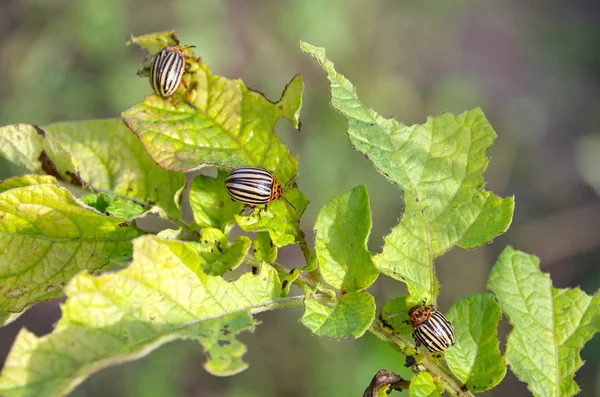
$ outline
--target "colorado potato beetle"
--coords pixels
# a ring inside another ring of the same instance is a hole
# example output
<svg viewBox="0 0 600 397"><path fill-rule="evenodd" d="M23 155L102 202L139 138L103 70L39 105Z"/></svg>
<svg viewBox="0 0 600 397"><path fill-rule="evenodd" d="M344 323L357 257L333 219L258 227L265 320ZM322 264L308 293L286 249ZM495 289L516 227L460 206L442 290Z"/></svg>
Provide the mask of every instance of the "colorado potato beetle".
<svg viewBox="0 0 600 397"><path fill-rule="evenodd" d="M228 193L232 199L251 207L259 205L266 205L282 197L291 207L295 209L293 205L283 197L283 188L281 184L271 172L265 169L257 167L240 167L232 171L225 180L225 185Z"/></svg>
<svg viewBox="0 0 600 397"><path fill-rule="evenodd" d="M184 53L184 48L178 45L168 45L153 56L150 72L150 82L155 93L161 97L166 98L174 94L181 84L184 73L186 70L186 57Z"/></svg>
<svg viewBox="0 0 600 397"><path fill-rule="evenodd" d="M424 306L415 306L409 310L409 318L408 322L413 328L412 336L418 346L423 345L431 352L442 352L455 343L454 330L450 322L445 318L443 314L430 305Z"/></svg>

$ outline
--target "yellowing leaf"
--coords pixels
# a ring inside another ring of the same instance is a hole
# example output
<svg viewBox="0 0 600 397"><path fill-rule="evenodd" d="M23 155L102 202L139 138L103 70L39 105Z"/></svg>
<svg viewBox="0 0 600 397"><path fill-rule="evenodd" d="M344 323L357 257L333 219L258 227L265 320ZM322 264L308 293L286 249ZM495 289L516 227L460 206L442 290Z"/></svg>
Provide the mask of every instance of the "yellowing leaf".
<svg viewBox="0 0 600 397"><path fill-rule="evenodd" d="M34 303L55 298L61 295L63 286L77 273L84 269L93 272L108 266L111 261L123 262L131 256L131 240L139 234L121 219L104 216L78 202L69 191L58 186L55 179L50 176L28 176L11 178L0 183L0 313L19 313Z"/></svg>
<svg viewBox="0 0 600 397"><path fill-rule="evenodd" d="M139 358L166 342L180 338L197 339L208 353L207 371L219 375L230 375L245 369L247 365L240 359L246 348L234 338L240 331L253 329L254 323L249 314L267 310L281 296L281 284L273 267L263 265L258 275L245 274L235 281L229 282L219 277L208 276L202 272L198 252L193 244L164 240L151 236L144 236L134 241L134 260L128 268L115 273L94 277L84 273L75 277L66 288L68 298L62 308L63 316L52 333L40 338L25 330L19 334L0 376L0 395L7 397L48 397L66 394L93 372L110 365Z"/></svg>

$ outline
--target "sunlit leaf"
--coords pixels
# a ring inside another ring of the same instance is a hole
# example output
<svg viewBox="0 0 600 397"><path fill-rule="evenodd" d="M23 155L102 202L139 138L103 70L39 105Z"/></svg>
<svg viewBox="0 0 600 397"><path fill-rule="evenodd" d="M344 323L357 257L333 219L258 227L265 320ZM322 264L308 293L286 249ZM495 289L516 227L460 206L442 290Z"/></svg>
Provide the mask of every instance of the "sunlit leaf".
<svg viewBox="0 0 600 397"><path fill-rule="evenodd" d="M228 241L227 237L221 230L212 228L203 228L201 234L201 239L202 243L197 245L203 271L210 275L223 275L227 270L232 270L240 265L248 250L251 244L251 240L246 236L238 236L232 244Z"/></svg>
<svg viewBox="0 0 600 397"><path fill-rule="evenodd" d="M273 243L270 238L269 234L266 232L261 232L256 234L253 244L254 250L254 254L257 259L264 262L271 263L275 261L277 257L278 251L277 247Z"/></svg>
<svg viewBox="0 0 600 397"><path fill-rule="evenodd" d="M323 206L317 217L315 225L316 238L315 245L320 271L324 279L332 286L342 291L355 292L361 291L369 287L376 279L379 273L374 266L366 244L371 227L371 215L369 205L369 199L365 185L355 187L349 192L335 197L327 204Z"/></svg>
<svg viewBox="0 0 600 397"><path fill-rule="evenodd" d="M490 241L509 227L512 218L514 203L512 198L503 199L484 189L485 184L482 175L489 161L484 152L492 143L496 135L481 110L477 108L456 116L448 113L429 118L424 125L407 126L393 119L385 119L361 103L352 84L334 69L334 65L326 58L324 49L301 43L301 49L315 58L327 73L331 84L332 106L346 117L348 124L348 135L354 147L372 161L379 172L402 189L406 208L400 222L385 239L383 252L374 257L375 265L380 271L407 284L410 292L409 303L434 302L438 294L438 285L433 266L434 259L453 247L473 248Z"/></svg>
<svg viewBox="0 0 600 397"><path fill-rule="evenodd" d="M271 170L283 183L297 173L297 161L274 133L274 126L278 119L286 118L298 128L303 82L299 76L294 77L285 89L281 99L273 104L261 94L248 88L239 80L231 80L212 74L206 65L194 55L192 49L186 48L187 61L190 67L184 78L190 90L187 104L182 100L177 103L171 99L164 99L154 95L147 96L144 101L122 113L123 120L138 136L154 160L164 168L179 171L188 171L208 164L232 168L243 166L258 166ZM171 32L131 37L131 42L137 44L153 53L164 44L175 44Z"/></svg>
<svg viewBox="0 0 600 397"><path fill-rule="evenodd" d="M0 127L0 155L32 172L51 175L62 181L68 182L77 186L90 186L95 189L133 199L146 210L155 207L174 217L180 217L179 200L180 191L185 185L184 175L163 170L152 161L138 140L119 119L108 119L74 122L56 123L45 127L23 124Z"/></svg>
<svg viewBox="0 0 600 397"><path fill-rule="evenodd" d="M375 302L373 296L365 292L349 293L344 295L338 300L334 306L330 306L314 298L308 297L305 301L305 312L301 320L302 323L317 335L333 338L341 338L351 336L357 338L363 335L373 321L375 314Z"/></svg>
<svg viewBox="0 0 600 397"><path fill-rule="evenodd" d="M183 174L171 172L162 169L153 162L137 139L119 119L107 119L76 122L55 123L44 127L45 131L57 140L69 151L79 164L81 178L97 189L114 193L131 198L149 208L156 207L170 216L178 218L180 214L179 204L181 191L185 185L185 178Z"/></svg>
<svg viewBox="0 0 600 397"><path fill-rule="evenodd" d="M508 247L502 253L492 269L488 282L488 288L494 292L502 310L514 327L508 338L505 356L507 362L517 377L526 383L535 396L556 396L565 397L577 394L580 389L573 379L575 372L583 365L579 352L595 333L600 331L600 292L591 297L578 288L568 289L553 288L549 276L541 272L538 258Z"/></svg>
<svg viewBox="0 0 600 397"><path fill-rule="evenodd" d="M285 189L285 197L296 209L292 208L288 203L281 199L268 204L267 211L261 208L257 208L248 215L242 215L236 214L235 218L239 226L244 230L250 232L256 232L267 231L274 245L278 247L282 247L297 242L302 238L299 224L300 218L306 208L308 201L304 195L296 188Z"/></svg>
<svg viewBox="0 0 600 397"><path fill-rule="evenodd" d="M243 209L243 204L233 201L228 194L224 184L227 173L223 171L219 171L218 176L214 178L204 175L197 175L192 182L189 193L189 199L195 222L198 226L216 228L228 233L235 222L234 214L239 212Z"/></svg>
<svg viewBox="0 0 600 397"><path fill-rule="evenodd" d="M55 298L62 294L62 287L77 273L82 270L93 272L109 266L111 261L122 262L131 257L131 239L139 234L121 219L102 215L76 200L69 191L58 186L54 177L29 175L9 179L0 183L0 312L19 313L34 303Z"/></svg>
<svg viewBox="0 0 600 397"><path fill-rule="evenodd" d="M427 372L422 372L417 374L411 379L410 384L409 392L411 397L441 397L443 389L438 386L434 381L432 375Z"/></svg>
<svg viewBox="0 0 600 397"><path fill-rule="evenodd" d="M449 367L462 383L472 392L482 392L496 386L504 377L506 373L506 367L499 350L499 341L496 333L501 313L498 305L491 294L476 294L463 299L452 306L446 314L447 319L451 322L455 331L456 344L448 349L445 353L445 358Z"/></svg>
<svg viewBox="0 0 600 397"><path fill-rule="evenodd" d="M136 202L119 197L113 194L99 193L94 193L92 194L85 194L80 199L86 204L94 208L100 212L129 221L130 221L140 216L145 212L145 208Z"/></svg>
<svg viewBox="0 0 600 397"><path fill-rule="evenodd" d="M208 361L205 367L209 372L220 375L234 374L246 368L246 364L240 359L246 348L233 337L242 330L253 330L254 323L249 314L267 310L281 294L281 286L275 270L269 266L262 266L260 274L254 275L247 273L234 282L203 274L199 256L194 244L163 240L150 236L144 236L134 241L134 260L128 268L115 273L94 277L83 273L74 278L66 288L68 298L62 308L63 316L51 334L39 338L25 329L19 334L4 366L0 379L0 395L8 397L48 397L66 394L93 372L110 365L139 358L166 342L182 338L198 340L207 352Z"/></svg>

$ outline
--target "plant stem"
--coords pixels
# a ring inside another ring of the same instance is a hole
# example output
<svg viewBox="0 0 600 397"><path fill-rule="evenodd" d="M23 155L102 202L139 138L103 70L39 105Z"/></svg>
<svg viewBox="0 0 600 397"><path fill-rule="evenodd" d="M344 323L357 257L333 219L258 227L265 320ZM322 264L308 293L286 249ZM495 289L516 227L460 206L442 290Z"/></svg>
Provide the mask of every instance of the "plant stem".
<svg viewBox="0 0 600 397"><path fill-rule="evenodd" d="M251 309L252 313L258 313L266 311L284 308L293 307L299 307L303 306L305 297L303 296L296 296L280 298L255 306Z"/></svg>
<svg viewBox="0 0 600 397"><path fill-rule="evenodd" d="M449 395L460 397L472 397L473 395L468 391L464 391L460 381L451 374L438 362L431 359L429 355L425 355L419 362L435 379L439 379L440 384ZM386 330L380 320L376 319L372 324L368 331L404 355L415 355L415 349L409 341L398 335Z"/></svg>

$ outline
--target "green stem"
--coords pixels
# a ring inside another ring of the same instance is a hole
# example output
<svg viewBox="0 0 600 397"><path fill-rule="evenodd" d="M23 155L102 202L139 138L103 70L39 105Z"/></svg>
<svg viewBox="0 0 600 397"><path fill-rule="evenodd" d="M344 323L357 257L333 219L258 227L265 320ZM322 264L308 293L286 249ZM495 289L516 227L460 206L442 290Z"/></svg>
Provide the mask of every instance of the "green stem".
<svg viewBox="0 0 600 397"><path fill-rule="evenodd" d="M300 307L304 305L305 296L293 296L291 297L278 298L272 301L261 304L262 305L255 306L251 309L252 313L258 313L266 311L284 308L293 307Z"/></svg>
<svg viewBox="0 0 600 397"><path fill-rule="evenodd" d="M439 361L431 359L430 355L426 354L418 363L436 379L439 379L439 382L446 392L452 396L463 397L472 397L473 395L468 391L463 391L461 382L446 370ZM410 355L414 356L418 353L409 341L398 335L386 330L381 321L377 319L372 324L368 331L378 338L389 345L396 350L406 356Z"/></svg>

